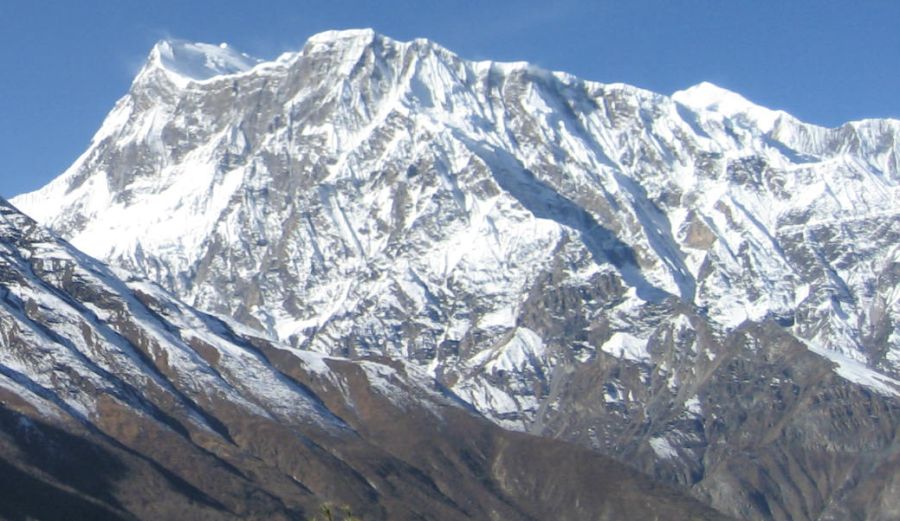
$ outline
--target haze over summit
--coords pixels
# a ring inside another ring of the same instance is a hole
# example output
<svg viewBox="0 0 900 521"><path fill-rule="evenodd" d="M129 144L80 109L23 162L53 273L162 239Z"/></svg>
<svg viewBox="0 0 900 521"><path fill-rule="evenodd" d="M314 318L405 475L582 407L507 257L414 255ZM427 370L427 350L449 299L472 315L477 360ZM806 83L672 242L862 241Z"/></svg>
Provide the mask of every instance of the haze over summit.
<svg viewBox="0 0 900 521"><path fill-rule="evenodd" d="M624 82L668 95L706 80L736 92L757 104L786 111L803 120L826 126L869 117L899 117L900 103L893 94L900 88L900 77L894 68L883 66L900 54L900 37L894 28L900 17L900 5L890 2L768 2L745 4L710 2L671 3L662 1L600 2L573 0L558 2L413 2L394 0L376 4L347 0L323 4L277 0L260 7L232 1L179 3L166 1L148 4L91 0L75 4L62 1L52 7L19 1L0 6L0 26L6 45L0 46L0 60L5 72L0 82L0 109L4 115L0 136L6 147L6 168L0 175L0 195L8 197L38 188L67 168L83 151L105 115L125 92L156 41L166 38L215 43L225 42L253 56L270 60L282 52L298 50L310 35L329 29L368 27L400 40L427 37L468 59L530 62L545 68L569 72L585 79L609 83Z"/></svg>

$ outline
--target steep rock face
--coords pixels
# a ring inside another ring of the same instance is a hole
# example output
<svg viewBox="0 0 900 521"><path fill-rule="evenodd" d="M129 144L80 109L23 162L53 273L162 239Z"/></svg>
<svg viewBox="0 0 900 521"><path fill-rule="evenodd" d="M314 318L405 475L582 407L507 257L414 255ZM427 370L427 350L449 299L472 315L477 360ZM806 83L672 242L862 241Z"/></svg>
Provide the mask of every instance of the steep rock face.
<svg viewBox="0 0 900 521"><path fill-rule="evenodd" d="M570 444L505 431L477 415L408 363L383 358L355 361L318 355L270 342L248 330L194 310L151 283L134 277L119 279L113 271L56 238L0 200L0 466L4 488L0 495L0 517L15 519L307 519L326 501L349 505L365 519L497 519L538 520L556 516L569 519L726 519L695 501L612 460Z"/></svg>
<svg viewBox="0 0 900 521"><path fill-rule="evenodd" d="M897 188L900 168L897 121L864 121L833 129L814 127L706 83L667 97L624 85L601 85L519 63L468 62L429 41L397 42L366 30L317 34L299 51L259 65L229 49L162 42L78 162L48 187L14 200L27 212L96 257L155 280L197 307L236 319L302 349L354 357L381 354L412 361L501 426L576 441L682 485L734 515L763 519L825 519L857 494L883 502L862 518L873 519L894 508L879 454L894 453L900 370ZM199 48L232 69L197 73L161 56L195 55Z"/></svg>

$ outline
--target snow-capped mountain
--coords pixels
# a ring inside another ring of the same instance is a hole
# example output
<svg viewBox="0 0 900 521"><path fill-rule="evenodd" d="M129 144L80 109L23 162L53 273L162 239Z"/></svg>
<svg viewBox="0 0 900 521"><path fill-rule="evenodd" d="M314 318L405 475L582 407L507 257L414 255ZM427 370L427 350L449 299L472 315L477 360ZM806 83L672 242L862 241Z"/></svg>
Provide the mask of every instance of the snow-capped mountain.
<svg viewBox="0 0 900 521"><path fill-rule="evenodd" d="M242 327L196 311L150 282L113 270L73 249L0 199L0 479L6 486L0 494L0 517L7 519L217 519L308 519L326 502L349 505L366 519L512 519L533 521L559 515L572 519L725 519L706 507L611 460L574 445L507 432L476 415L411 364L382 358L354 361L315 354L271 342ZM586 482L561 478L569 475L584 475Z"/></svg>
<svg viewBox="0 0 900 521"><path fill-rule="evenodd" d="M303 350L353 357L381 354L411 362L502 426L581 443L692 489L696 495L737 516L762 519L831 519L862 501L869 520L899 507L891 491L898 483L878 478L896 466L896 442L900 370L900 248L897 200L900 177L900 122L874 119L827 130L756 105L736 94L705 83L667 97L622 84L601 85L523 63L469 62L429 41L397 42L365 29L314 35L301 50L264 63L224 46L162 41L75 165L44 189L13 199L16 205L93 256L154 280L204 311L225 315Z"/></svg>

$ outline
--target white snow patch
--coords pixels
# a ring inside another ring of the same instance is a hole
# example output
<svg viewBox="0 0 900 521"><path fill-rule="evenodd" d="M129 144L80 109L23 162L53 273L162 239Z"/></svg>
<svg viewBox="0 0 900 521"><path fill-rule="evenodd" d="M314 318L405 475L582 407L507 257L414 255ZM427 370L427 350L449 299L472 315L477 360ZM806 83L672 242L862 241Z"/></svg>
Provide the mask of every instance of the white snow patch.
<svg viewBox="0 0 900 521"><path fill-rule="evenodd" d="M504 306L482 316L478 322L478 326L483 329L489 329L494 327L507 328L515 326L516 318L516 309L512 306Z"/></svg>
<svg viewBox="0 0 900 521"><path fill-rule="evenodd" d="M662 459L677 459L679 456L677 451L665 437L654 437L649 440L649 443L652 449L657 456Z"/></svg>
<svg viewBox="0 0 900 521"><path fill-rule="evenodd" d="M604 384L604 403L618 403L623 402L626 396L625 390L619 385L615 383Z"/></svg>
<svg viewBox="0 0 900 521"><path fill-rule="evenodd" d="M650 356L646 348L647 340L639 338L627 333L621 332L615 332L610 339L601 346L601 350L616 357L636 362L646 362L650 360Z"/></svg>
<svg viewBox="0 0 900 521"><path fill-rule="evenodd" d="M702 83L681 91L676 92L671 96L673 100L686 106L699 111L717 113L728 118L744 115L757 124L761 132L768 132L774 127L776 120L785 113L765 108L755 104L738 94L708 82Z"/></svg>
<svg viewBox="0 0 900 521"><path fill-rule="evenodd" d="M799 306L809 296L810 292L810 284L803 284L796 287L794 293L794 306Z"/></svg>
<svg viewBox="0 0 900 521"><path fill-rule="evenodd" d="M184 80L197 81L208 80L217 76L240 73L250 69L262 61L232 49L226 44L217 45L202 43L197 43L175 40L165 40L158 43L151 52L150 59L150 65L156 65Z"/></svg>
<svg viewBox="0 0 900 521"><path fill-rule="evenodd" d="M515 398L505 391L480 378L477 378L455 386L453 390L460 398L473 405L476 409L489 415L495 422L508 429L520 431L525 429L521 421L504 420L503 417L519 413L520 407Z"/></svg>
<svg viewBox="0 0 900 521"><path fill-rule="evenodd" d="M365 361L360 361L359 366L363 369L372 388L378 391L379 393L388 398L394 403L400 405L406 403L407 397L395 382L398 381L397 371L391 367L381 364Z"/></svg>
<svg viewBox="0 0 900 521"><path fill-rule="evenodd" d="M695 395L685 402L684 406L686 411L693 414L698 416L702 415L702 406L697 396Z"/></svg>
<svg viewBox="0 0 900 521"><path fill-rule="evenodd" d="M485 369L491 372L500 370L521 372L530 365L539 365L545 354L545 347L543 341L539 335L528 328L520 327L515 332L513 337L501 349L491 362L485 365Z"/></svg>
<svg viewBox="0 0 900 521"><path fill-rule="evenodd" d="M829 360L835 364L834 371L844 379L863 386L885 396L894 397L900 397L900 382L890 377L877 372L860 362L835 351L820 347L800 339L805 343L810 351Z"/></svg>

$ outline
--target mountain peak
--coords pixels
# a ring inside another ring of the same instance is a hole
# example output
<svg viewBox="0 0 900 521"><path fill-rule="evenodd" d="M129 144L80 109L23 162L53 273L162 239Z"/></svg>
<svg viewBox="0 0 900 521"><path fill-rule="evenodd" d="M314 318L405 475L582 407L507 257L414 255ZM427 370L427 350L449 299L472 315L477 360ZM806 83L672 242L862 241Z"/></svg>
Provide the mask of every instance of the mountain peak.
<svg viewBox="0 0 900 521"><path fill-rule="evenodd" d="M683 90L675 92L672 96L673 100L694 110L718 113L725 117L746 116L752 120L764 131L770 130L782 113L755 104L739 94L709 82L705 81Z"/></svg>
<svg viewBox="0 0 900 521"><path fill-rule="evenodd" d="M427 38L415 38L408 41L398 40L380 33L370 28L358 29L334 30L319 33L308 38L304 48L310 47L329 51L338 48L344 51L349 51L352 55L354 51L373 45L382 45L395 48L408 47L427 49L450 55L456 54Z"/></svg>
<svg viewBox="0 0 900 521"><path fill-rule="evenodd" d="M307 43L328 43L345 40L356 40L371 41L378 35L372 28L362 28L360 29L355 29L333 30L325 31L314 35L308 39Z"/></svg>
<svg viewBox="0 0 900 521"><path fill-rule="evenodd" d="M145 70L160 69L169 73L171 77L184 81L205 81L217 76L234 74L246 71L258 64L261 60L240 52L225 43L219 45L172 39L159 41L151 50Z"/></svg>
<svg viewBox="0 0 900 521"><path fill-rule="evenodd" d="M703 81L686 89L676 92L671 96L678 101L689 106L711 110L733 111L744 110L755 105L741 95L737 93L707 81Z"/></svg>

